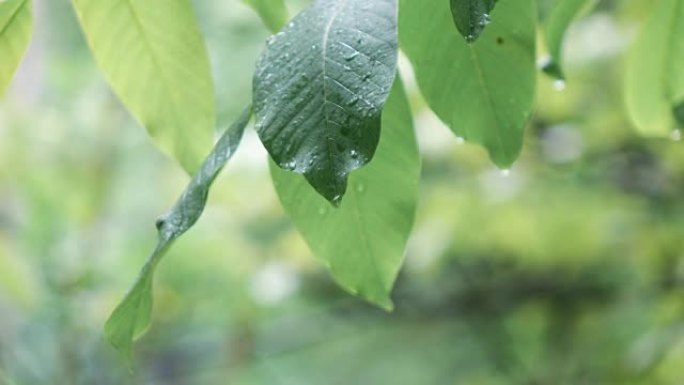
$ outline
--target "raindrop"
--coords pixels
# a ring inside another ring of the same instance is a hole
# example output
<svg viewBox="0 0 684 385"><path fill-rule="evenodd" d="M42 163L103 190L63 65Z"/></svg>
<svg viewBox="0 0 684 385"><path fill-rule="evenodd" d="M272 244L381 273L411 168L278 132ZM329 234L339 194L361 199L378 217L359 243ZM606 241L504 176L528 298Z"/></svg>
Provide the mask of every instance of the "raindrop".
<svg viewBox="0 0 684 385"><path fill-rule="evenodd" d="M288 27L291 28L292 28L296 25L295 24L294 22L290 22L289 24L288 22Z"/></svg>
<svg viewBox="0 0 684 385"><path fill-rule="evenodd" d="M503 169L502 171L501 169L501 174L503 177L507 177L510 176L511 172L511 170L509 169Z"/></svg>
<svg viewBox="0 0 684 385"><path fill-rule="evenodd" d="M358 158L359 154L358 151L354 150L351 150L350 153L351 158L355 159Z"/></svg>
<svg viewBox="0 0 684 385"><path fill-rule="evenodd" d="M674 141L681 141L682 137L682 134L681 130L677 129L675 130L673 130L670 135L670 139Z"/></svg>
<svg viewBox="0 0 684 385"><path fill-rule="evenodd" d="M558 79L553 82L553 86L556 91L561 91L565 90L566 86L566 85L565 81L561 79Z"/></svg>
<svg viewBox="0 0 684 385"><path fill-rule="evenodd" d="M345 60L350 61L357 57L359 55L358 51L353 51L348 54L344 56Z"/></svg>
<svg viewBox="0 0 684 385"><path fill-rule="evenodd" d="M358 95L354 95L347 101L347 105L351 106L355 104L359 101L360 97Z"/></svg>

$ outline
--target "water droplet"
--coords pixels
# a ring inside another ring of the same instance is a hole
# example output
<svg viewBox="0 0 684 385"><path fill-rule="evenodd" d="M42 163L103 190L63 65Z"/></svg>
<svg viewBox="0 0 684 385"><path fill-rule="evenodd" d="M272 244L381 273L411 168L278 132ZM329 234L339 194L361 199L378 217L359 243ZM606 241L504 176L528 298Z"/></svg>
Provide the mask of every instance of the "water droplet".
<svg viewBox="0 0 684 385"><path fill-rule="evenodd" d="M290 22L289 24L288 22L288 27L291 28L295 26L295 23L294 22Z"/></svg>
<svg viewBox="0 0 684 385"><path fill-rule="evenodd" d="M566 84L564 80L558 79L553 82L553 86L556 91L561 91L565 90L566 86Z"/></svg>
<svg viewBox="0 0 684 385"><path fill-rule="evenodd" d="M511 172L511 170L509 169L503 169L501 170L501 174L503 177L507 177L510 176Z"/></svg>
<svg viewBox="0 0 684 385"><path fill-rule="evenodd" d="M354 150L351 150L350 152L350 156L354 159L358 158L359 154L358 151Z"/></svg>
<svg viewBox="0 0 684 385"><path fill-rule="evenodd" d="M347 101L347 105L351 106L355 104L359 101L360 97L358 95L354 95Z"/></svg>
<svg viewBox="0 0 684 385"><path fill-rule="evenodd" d="M676 141L681 141L682 137L682 133L681 130L677 129L675 130L673 130L670 135L671 140Z"/></svg>
<svg viewBox="0 0 684 385"><path fill-rule="evenodd" d="M353 51L348 54L344 56L345 60L350 61L357 57L359 55L358 51Z"/></svg>
<svg viewBox="0 0 684 385"><path fill-rule="evenodd" d="M313 50L316 50L317 49L317 45L315 44L311 46L312 51Z"/></svg>

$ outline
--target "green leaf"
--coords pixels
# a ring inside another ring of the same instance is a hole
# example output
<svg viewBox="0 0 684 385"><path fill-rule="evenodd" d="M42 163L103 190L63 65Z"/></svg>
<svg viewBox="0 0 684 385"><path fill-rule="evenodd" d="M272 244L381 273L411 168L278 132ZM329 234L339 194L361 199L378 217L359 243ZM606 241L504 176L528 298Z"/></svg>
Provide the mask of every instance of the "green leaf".
<svg viewBox="0 0 684 385"><path fill-rule="evenodd" d="M557 79L562 80L565 78L562 70L562 50L565 34L572 21L585 9L596 4L596 0L558 0L545 23L544 27L545 39L550 58L548 62L543 65L542 70L549 75Z"/></svg>
<svg viewBox="0 0 684 385"><path fill-rule="evenodd" d="M684 35L684 0L661 0L655 6L654 12L646 22L628 54L625 81L625 98L630 118L642 135L667 137L677 125L676 117L673 113L674 108L684 102L684 47L682 43Z"/></svg>
<svg viewBox="0 0 684 385"><path fill-rule="evenodd" d="M533 108L536 76L535 57L536 21L535 0L508 0L499 2L492 14L492 21L477 41L470 45L454 33L449 14L443 10L440 1L401 0L400 27L400 38L401 46L413 65L419 87L428 104L441 120L457 135L467 140L483 144L487 149L494 163L501 167L509 167L518 156L522 146L524 128Z"/></svg>
<svg viewBox="0 0 684 385"><path fill-rule="evenodd" d="M296 17L281 32L271 38L257 65L253 83L256 129L267 150L279 166L304 175L317 191L334 204L339 204L345 191L349 172L361 167L371 159L377 146L380 130L380 115L395 76L397 56L397 0L317 0Z"/></svg>
<svg viewBox="0 0 684 385"><path fill-rule="evenodd" d="M214 91L207 54L199 28L188 0L73 0L73 4L88 42L97 62L112 87L126 106L148 131L162 149L175 157L188 172L195 172L211 146L215 127L215 106Z"/></svg>
<svg viewBox="0 0 684 385"><path fill-rule="evenodd" d="M413 130L411 114L401 82L397 79L384 109L382 117L383 133L374 158L366 167L351 174L349 180L348 197L336 208L332 207L319 195L309 187L302 176L280 169L271 161L271 173L277 193L283 206L315 256L326 264L337 282L346 290L388 310L393 307L389 295L404 256L406 243L412 227L416 205L420 172L420 159Z"/></svg>
<svg viewBox="0 0 684 385"><path fill-rule="evenodd" d="M150 323L152 308L152 288L153 276L156 266L174 241L194 225L201 215L204 209L210 187L217 175L236 150L251 115L251 108L248 107L231 127L226 130L200 168L191 180L179 199L168 213L158 219L156 224L158 231L158 244L148 259L136 281L123 300L115 309L105 324L105 336L112 345L130 361L130 353L133 340L143 333Z"/></svg>
<svg viewBox="0 0 684 385"><path fill-rule="evenodd" d="M0 97L8 86L26 50L31 37L32 29L32 15L31 10L32 6L30 0L9 0L2 2L0 0Z"/></svg>
<svg viewBox="0 0 684 385"><path fill-rule="evenodd" d="M288 12L284 0L241 0L255 10L259 15L267 27L273 32L280 30L285 24L288 18Z"/></svg>
<svg viewBox="0 0 684 385"><path fill-rule="evenodd" d="M476 41L490 21L490 15L496 4L497 0L450 0L451 10L453 20L460 34L470 43Z"/></svg>

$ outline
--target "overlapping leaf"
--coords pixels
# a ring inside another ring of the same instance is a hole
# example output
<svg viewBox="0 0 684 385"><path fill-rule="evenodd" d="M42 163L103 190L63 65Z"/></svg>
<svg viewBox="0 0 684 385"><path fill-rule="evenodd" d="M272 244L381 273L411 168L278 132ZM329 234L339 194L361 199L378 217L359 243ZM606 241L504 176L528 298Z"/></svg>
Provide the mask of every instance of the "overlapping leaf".
<svg viewBox="0 0 684 385"><path fill-rule="evenodd" d="M32 29L32 25L31 0L8 0L6 1L0 1L0 96L4 93L12 78L21 60L30 40Z"/></svg>
<svg viewBox="0 0 684 385"><path fill-rule="evenodd" d="M243 0L243 2L253 8L259 15L267 27L273 32L280 30L286 22L288 17L288 12L284 0Z"/></svg>
<svg viewBox="0 0 684 385"><path fill-rule="evenodd" d="M452 16L454 22L458 30L467 42L475 42L490 21L490 15L496 4L497 0L450 0Z"/></svg>
<svg viewBox="0 0 684 385"><path fill-rule="evenodd" d="M347 290L387 309L392 307L389 294L404 256L406 242L412 226L417 197L420 169L420 159L413 130L410 111L401 83L397 80L382 115L383 132L375 157L366 167L350 174L348 195L338 208L333 208L309 187L302 176L280 169L271 162L271 172L278 195L284 207L315 256L324 261L337 282Z"/></svg>
<svg viewBox="0 0 684 385"><path fill-rule="evenodd" d="M130 352L133 341L136 337L143 333L150 323L152 311L152 285L155 268L173 242L195 224L203 212L211 185L218 174L226 163L232 156L237 148L245 128L251 116L251 108L247 108L235 123L224 133L171 210L157 221L158 237L158 244L144 266L135 283L108 319L105 326L105 335L109 342L126 357L130 359Z"/></svg>
<svg viewBox="0 0 684 385"><path fill-rule="evenodd" d="M555 78L561 80L565 78L562 68L562 55L563 41L567 30L571 23L583 10L596 3L596 0L557 0L555 5L544 25L544 29L547 48L550 58L548 62L543 65L543 71Z"/></svg>
<svg viewBox="0 0 684 385"><path fill-rule="evenodd" d="M164 150L174 155L188 172L195 171L211 147L215 125L215 105L213 84L204 43L188 0L73 0L74 7L95 58L112 87L126 106L147 129L151 135Z"/></svg>
<svg viewBox="0 0 684 385"><path fill-rule="evenodd" d="M254 79L254 103L257 132L271 156L280 167L303 174L312 186L329 201L338 205L346 189L348 174L366 163L372 158L379 139L381 111L394 79L397 56L397 0L317 0L270 40L258 63Z"/></svg>
<svg viewBox="0 0 684 385"><path fill-rule="evenodd" d="M508 0L499 2L492 14L492 20L476 42L468 45L453 29L451 18L440 1L402 0L400 18L400 42L414 67L419 86L430 107L453 132L467 140L483 144L487 149L494 163L501 167L509 167L521 150L525 126L533 107L536 74L535 63L536 11L534 0Z"/></svg>
<svg viewBox="0 0 684 385"><path fill-rule="evenodd" d="M631 49L628 55L625 82L625 98L631 120L642 134L650 136L668 136L677 126L684 127L684 123L678 117L679 106L684 105L684 28L684 0L661 0L655 6L655 10L644 26Z"/></svg>

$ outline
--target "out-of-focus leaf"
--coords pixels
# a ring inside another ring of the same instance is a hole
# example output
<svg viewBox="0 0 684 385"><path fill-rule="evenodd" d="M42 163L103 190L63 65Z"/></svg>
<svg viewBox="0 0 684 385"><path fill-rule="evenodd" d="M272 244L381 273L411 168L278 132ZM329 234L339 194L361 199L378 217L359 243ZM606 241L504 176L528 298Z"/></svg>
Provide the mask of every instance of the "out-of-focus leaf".
<svg viewBox="0 0 684 385"><path fill-rule="evenodd" d="M677 125L676 118L673 114L675 107L684 102L684 43L684 2L680 0L661 0L655 6L654 12L647 21L633 45L628 55L625 82L625 98L630 118L642 135L667 137Z"/></svg>
<svg viewBox="0 0 684 385"><path fill-rule="evenodd" d="M305 175L310 184L322 195L334 204L339 204L346 189L348 174L370 161L377 146L380 130L381 111L394 80L397 57L397 0L318 0L296 17L281 32L271 38L257 65L254 81L254 103L257 132L271 156L280 167Z"/></svg>
<svg viewBox="0 0 684 385"><path fill-rule="evenodd" d="M215 125L215 98L208 58L202 37L188 0L72 0L84 32L95 58L113 89L132 113L145 127L161 148L175 157L189 173L195 172L211 146Z"/></svg>
<svg viewBox="0 0 684 385"><path fill-rule="evenodd" d="M283 170L271 163L271 173L280 201L316 257L324 261L336 281L346 290L386 309L392 309L392 304L389 295L404 256L406 242L412 227L417 198L420 168L420 159L413 130L411 114L401 82L397 79L384 109L382 117L383 133L374 158L366 167L350 174L348 195L338 208L333 208L309 187L302 176Z"/></svg>
<svg viewBox="0 0 684 385"><path fill-rule="evenodd" d="M288 18L288 12L284 0L242 0L257 12L267 27L273 32L280 30L284 25Z"/></svg>
<svg viewBox="0 0 684 385"><path fill-rule="evenodd" d="M564 80L564 76L562 68L562 51L565 34L572 21L584 10L590 5L596 5L596 0L558 0L545 23L544 28L546 43L550 59L542 68L544 72L553 77L560 80Z"/></svg>
<svg viewBox="0 0 684 385"><path fill-rule="evenodd" d="M0 96L4 93L12 78L25 52L31 37L32 29L32 15L31 10L32 6L30 0L9 0L5 1L0 1Z"/></svg>
<svg viewBox="0 0 684 385"><path fill-rule="evenodd" d="M419 87L432 110L456 135L485 146L495 164L501 167L509 167L516 158L521 150L525 126L533 107L536 76L535 60L536 16L534 0L508 0L500 2L492 13L492 21L477 41L470 45L454 33L449 33L452 22L439 1L401 0L400 39L401 45L414 67Z"/></svg>
<svg viewBox="0 0 684 385"><path fill-rule="evenodd" d="M134 285L115 309L107 321L105 327L105 335L108 341L119 351L129 359L133 340L143 333L150 323L152 308L152 290L153 276L156 266L169 248L172 242L188 230L200 217L204 209L210 187L217 175L236 150L251 115L251 108L247 108L233 125L228 128L192 179L181 196L170 211L159 219L156 224L159 238L157 246L146 262Z"/></svg>
<svg viewBox="0 0 684 385"><path fill-rule="evenodd" d="M497 0L451 0L450 2L452 17L455 24L458 30L468 43L476 41L490 21L490 15L496 4Z"/></svg>

